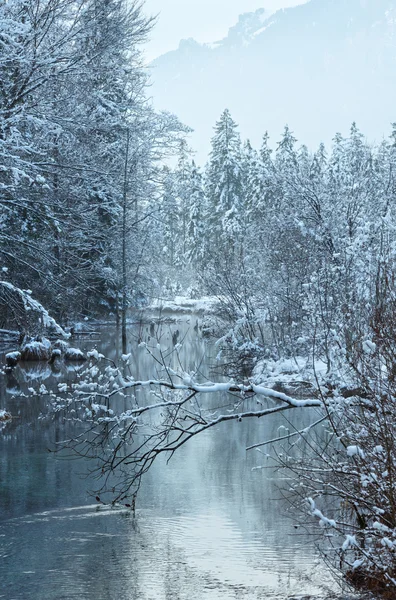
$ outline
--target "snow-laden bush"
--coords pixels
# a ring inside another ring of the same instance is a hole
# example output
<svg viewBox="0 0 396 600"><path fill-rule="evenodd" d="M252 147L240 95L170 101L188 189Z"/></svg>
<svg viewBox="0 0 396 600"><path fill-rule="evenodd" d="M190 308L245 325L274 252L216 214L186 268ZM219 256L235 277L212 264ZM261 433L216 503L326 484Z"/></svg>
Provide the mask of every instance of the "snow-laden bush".
<svg viewBox="0 0 396 600"><path fill-rule="evenodd" d="M35 339L25 343L21 349L20 357L22 361L36 361L49 360L51 356L51 344L48 339L44 338Z"/></svg>
<svg viewBox="0 0 396 600"><path fill-rule="evenodd" d="M341 353L344 371L328 375L334 384L321 385L320 393L324 410L323 419L317 422L322 426L294 433L293 443L276 451L276 461L291 473L293 482L289 489L290 505L302 511L304 525L320 533L322 552L335 568L342 571L348 581L358 589L372 591L379 597L393 600L396 596L396 347L396 297L393 278L387 272L384 280L379 282L383 291L377 296L377 305L362 337L355 332L354 343ZM311 519L306 520L307 512Z"/></svg>

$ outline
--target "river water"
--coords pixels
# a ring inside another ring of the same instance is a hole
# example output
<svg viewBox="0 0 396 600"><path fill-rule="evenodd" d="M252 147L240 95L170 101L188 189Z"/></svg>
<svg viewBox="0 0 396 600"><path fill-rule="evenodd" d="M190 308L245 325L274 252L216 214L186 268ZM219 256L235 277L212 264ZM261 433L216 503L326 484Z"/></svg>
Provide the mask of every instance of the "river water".
<svg viewBox="0 0 396 600"><path fill-rule="evenodd" d="M46 449L70 435L70 425L49 417L46 397L26 397L24 391L42 381L48 388L75 376L73 369L54 373L47 364L25 368L17 367L11 376L2 376L0 407L10 411L15 419L0 431L0 598L8 600L207 600L264 599L269 600L308 597L315 599L346 599L349 594L341 591L316 553L311 539L295 530L286 506L280 499L281 475L271 470L253 468L264 464L259 455L245 452L247 445L278 436L279 427L287 425L280 415L270 419L222 425L190 440L169 463L158 461L145 478L137 503L136 517L127 509L112 509L97 504L88 492L95 484L86 477L87 466L82 460L60 459ZM196 317L161 327L161 345L170 348L178 330L177 341L184 340L179 357L186 369L197 368L209 375L217 350L194 330ZM156 377L153 361L138 343L151 337L149 326L130 326L129 335L133 376L142 380ZM77 343L86 350L95 347L110 357L117 358L120 352L116 331L105 327L98 335Z"/></svg>

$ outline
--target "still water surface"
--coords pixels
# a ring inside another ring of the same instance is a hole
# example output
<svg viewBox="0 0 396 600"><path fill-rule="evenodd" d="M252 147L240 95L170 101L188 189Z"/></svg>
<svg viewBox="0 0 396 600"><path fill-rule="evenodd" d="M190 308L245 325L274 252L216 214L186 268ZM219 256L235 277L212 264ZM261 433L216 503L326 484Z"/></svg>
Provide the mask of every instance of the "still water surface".
<svg viewBox="0 0 396 600"><path fill-rule="evenodd" d="M278 436L278 428L285 425L283 417L274 415L272 419L228 424L202 434L183 447L170 463L158 462L147 475L137 502L136 518L127 510L98 506L87 491L95 485L84 476L86 465L80 460L59 460L46 449L69 434L69 426L56 420L39 417L48 413L45 398L27 398L22 395L37 379L49 387L74 376L73 369L56 374L44 364L24 369L17 367L11 377L3 377L0 406L18 417L0 432L0 598L10 600L229 600L283 599L309 596L316 599L347 599L316 554L310 539L296 533L286 507L279 499L279 475L269 470L251 470L262 463L256 454L246 454L246 445ZM185 337L180 357L187 369L199 367L205 375L209 373L217 351L194 331L195 318L163 327L161 345L170 346L177 328L180 340ZM138 342L149 337L149 327L130 326L131 369L135 378L148 379L157 376L152 361ZM96 348L115 359L119 353L117 337L113 330L103 329L98 338L80 341L80 346L86 349Z"/></svg>

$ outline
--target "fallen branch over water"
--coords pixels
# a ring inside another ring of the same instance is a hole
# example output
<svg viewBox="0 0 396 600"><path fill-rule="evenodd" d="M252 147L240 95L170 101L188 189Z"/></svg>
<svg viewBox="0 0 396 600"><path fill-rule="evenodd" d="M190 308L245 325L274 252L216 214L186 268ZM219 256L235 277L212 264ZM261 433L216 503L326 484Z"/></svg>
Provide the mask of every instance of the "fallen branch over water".
<svg viewBox="0 0 396 600"><path fill-rule="evenodd" d="M79 376L79 383L70 385L60 384L57 408L66 411L69 418L86 422L89 426L82 434L58 445L58 449L72 451L73 455L92 459L92 474L100 480L100 488L95 490L95 495L110 493L113 502L121 502L134 496L140 486L142 476L148 471L158 456L165 455L168 461L175 452L194 437L221 424L265 417L286 411L311 408L321 409L324 403L316 398L298 399L274 389L252 383L244 384L232 381L218 383L210 381L196 382L193 375L164 368L167 378L140 380L124 377L116 366L108 366L104 372L96 371L92 364L105 358L95 351L87 354L92 361ZM146 389L157 401L151 403L147 396L133 395L139 389ZM121 405L123 410L116 410Z"/></svg>

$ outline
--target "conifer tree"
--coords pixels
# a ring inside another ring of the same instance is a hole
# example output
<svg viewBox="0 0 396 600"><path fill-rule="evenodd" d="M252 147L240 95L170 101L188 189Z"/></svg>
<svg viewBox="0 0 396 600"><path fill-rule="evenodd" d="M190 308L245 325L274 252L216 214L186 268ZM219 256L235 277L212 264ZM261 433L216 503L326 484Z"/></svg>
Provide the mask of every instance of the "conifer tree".
<svg viewBox="0 0 396 600"><path fill-rule="evenodd" d="M200 170L193 160L192 164L190 182L190 192L191 194L190 201L188 227L188 258L195 268L199 268L205 265L207 247L207 233L206 219L208 218L207 207L207 201L204 190L203 177Z"/></svg>
<svg viewBox="0 0 396 600"><path fill-rule="evenodd" d="M244 207L241 156L241 143L237 125L233 120L227 108L221 116L215 127L215 134L212 140L212 148L209 161L207 180L207 191L209 206L209 222L211 237L211 252L216 244L227 254L234 255L240 247L243 231L243 222L242 218Z"/></svg>

